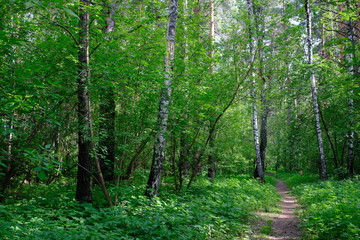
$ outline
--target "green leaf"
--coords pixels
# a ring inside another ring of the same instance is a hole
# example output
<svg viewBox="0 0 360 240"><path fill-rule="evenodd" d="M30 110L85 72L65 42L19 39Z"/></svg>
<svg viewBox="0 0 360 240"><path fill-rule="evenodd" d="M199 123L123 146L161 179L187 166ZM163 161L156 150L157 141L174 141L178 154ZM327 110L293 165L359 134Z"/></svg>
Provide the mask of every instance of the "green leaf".
<svg viewBox="0 0 360 240"><path fill-rule="evenodd" d="M63 8L65 12L74 17L79 18L77 14L76 14L71 10L67 8Z"/></svg>

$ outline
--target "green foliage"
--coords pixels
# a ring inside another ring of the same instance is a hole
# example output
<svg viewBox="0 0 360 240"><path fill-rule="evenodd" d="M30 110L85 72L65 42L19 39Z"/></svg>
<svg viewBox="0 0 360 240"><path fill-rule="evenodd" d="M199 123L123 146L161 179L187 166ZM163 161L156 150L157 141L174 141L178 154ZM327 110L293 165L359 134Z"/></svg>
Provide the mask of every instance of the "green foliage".
<svg viewBox="0 0 360 240"><path fill-rule="evenodd" d="M299 202L306 208L301 211L300 216L303 220L302 224L306 235L306 239L313 240L323 239L334 240L355 240L360 238L360 207L359 203L360 189L360 183L359 179L345 180L338 181L332 180L320 182L315 180L315 176L300 176L296 174L279 174L292 188L294 194L298 196Z"/></svg>
<svg viewBox="0 0 360 240"><path fill-rule="evenodd" d="M10 199L6 204L0 206L0 238L5 239L124 239L233 239L240 236L245 236L246 231L249 227L247 221L252 211L261 208L267 208L276 204L278 197L272 185L262 184L255 180L239 176L237 177L220 177L215 183L211 183L206 179L198 179L190 190L179 193L173 192L168 189L152 202L143 196L144 186L139 184L130 186L124 185L110 189L111 194L120 193L117 206L109 208L97 207L87 204L79 204L72 198L73 186L61 184L25 186L22 193L23 200ZM99 194L95 191L95 196Z"/></svg>

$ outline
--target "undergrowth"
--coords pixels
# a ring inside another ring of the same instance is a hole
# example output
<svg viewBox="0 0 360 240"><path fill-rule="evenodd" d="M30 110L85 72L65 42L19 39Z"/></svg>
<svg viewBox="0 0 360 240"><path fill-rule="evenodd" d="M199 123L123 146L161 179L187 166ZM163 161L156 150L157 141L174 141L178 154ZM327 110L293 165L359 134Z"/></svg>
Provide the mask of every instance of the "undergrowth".
<svg viewBox="0 0 360 240"><path fill-rule="evenodd" d="M301 211L302 225L305 231L305 239L310 240L355 240L360 239L360 203L359 199L360 193L360 183L359 179L336 180L321 181L317 180L317 176L311 175L301 176L297 174L278 174L278 176L285 180L292 188L293 193L296 195L299 201L305 208Z"/></svg>
<svg viewBox="0 0 360 240"><path fill-rule="evenodd" d="M93 204L79 204L73 198L74 186L65 184L55 184L48 186L43 185L27 186L23 193L27 197L20 200L11 200L0 206L0 238L5 240L26 239L32 240L41 239L67 239L71 240L76 239L186 239L242 239L249 229L248 219L252 211L261 208L267 208L276 204L278 197L273 186L269 184L263 184L244 176L236 177L222 177L217 179L215 183L211 183L206 179L198 179L190 190L178 193L173 191L168 187L163 187L160 196L152 201L143 196L144 190L144 185L121 186L109 189L112 194L120 193L118 205L114 207L103 207L101 201L97 201ZM95 198L100 198L100 193L95 192Z"/></svg>

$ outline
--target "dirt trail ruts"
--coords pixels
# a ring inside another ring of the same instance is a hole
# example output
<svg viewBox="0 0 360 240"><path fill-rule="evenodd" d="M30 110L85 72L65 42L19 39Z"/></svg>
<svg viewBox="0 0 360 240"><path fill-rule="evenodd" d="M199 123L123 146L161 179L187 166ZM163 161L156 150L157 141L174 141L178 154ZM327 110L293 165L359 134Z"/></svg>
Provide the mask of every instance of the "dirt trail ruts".
<svg viewBox="0 0 360 240"><path fill-rule="evenodd" d="M295 198L289 194L289 190L287 186L284 182L277 178L277 183L276 188L279 193L282 197L280 205L281 213L269 213L261 212L257 214L266 218L270 218L272 221L271 234L265 237L257 237L251 239L272 240L297 240L301 239L301 233L299 229L299 220L294 213L295 209L299 206Z"/></svg>

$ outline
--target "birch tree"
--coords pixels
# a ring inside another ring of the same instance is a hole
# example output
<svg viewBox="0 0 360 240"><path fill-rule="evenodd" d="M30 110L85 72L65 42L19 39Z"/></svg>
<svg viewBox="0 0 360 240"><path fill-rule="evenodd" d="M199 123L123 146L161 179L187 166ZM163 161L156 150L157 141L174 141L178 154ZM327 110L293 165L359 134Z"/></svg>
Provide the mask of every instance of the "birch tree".
<svg viewBox="0 0 360 240"><path fill-rule="evenodd" d="M175 44L176 28L178 8L178 0L170 0L169 7L169 15L166 39L167 40L165 62L165 73L163 86L161 92L158 115L158 131L156 135L154 144L153 149L153 153L152 164L149 177L146 188L145 195L151 199L157 195L159 190L160 181L163 164L165 157L166 137L169 114L169 106L171 98L171 86L173 78L174 57L175 51Z"/></svg>
<svg viewBox="0 0 360 240"><path fill-rule="evenodd" d="M358 66L356 55L356 46L358 41L358 37L356 31L358 21L354 20L353 17L349 17L349 19L346 24L346 36L350 44L350 48L349 52L346 56L350 78L351 86L349 93L350 96L348 101L349 115L349 121L348 142L347 140L348 148L348 152L347 163L348 173L351 177L354 173L354 158L355 160L354 145L355 134L354 127L354 102L353 98L354 92L352 88L353 83L355 79L359 77ZM350 4L348 0L346 2L348 10L350 8Z"/></svg>
<svg viewBox="0 0 360 240"><path fill-rule="evenodd" d="M318 143L318 147L320 158L320 178L324 180L327 178L326 168L325 153L323 141L322 137L322 133L320 119L320 111L318 101L316 80L313 68L312 70L313 64L313 56L312 33L312 22L311 15L310 0L305 0L306 19L307 39L306 38L307 46L307 61L310 68L310 80L312 100L314 114L316 131L317 139Z"/></svg>
<svg viewBox="0 0 360 240"><path fill-rule="evenodd" d="M264 182L264 175L261 158L260 149L259 137L258 118L258 112L256 102L256 93L255 78L254 73L252 70L251 77L251 88L250 93L253 100L253 108L252 106L253 114L252 122L253 130L253 135L255 151L255 163L257 171L257 175L260 179L261 182ZM251 58L251 62L252 64L255 60L255 48L256 40L254 35L254 31L252 29L252 25L254 22L254 11L253 4L252 0L247 0L248 13L250 21L249 30L249 53Z"/></svg>

